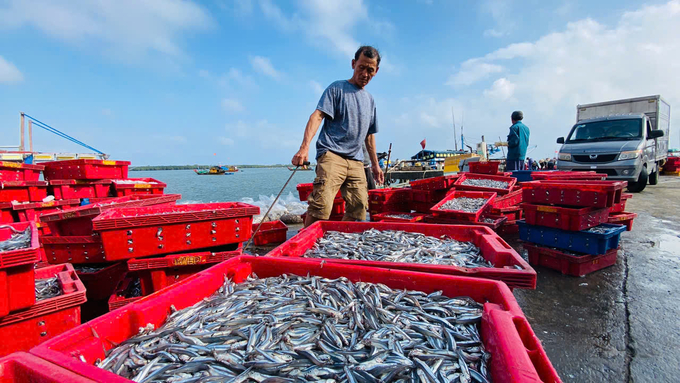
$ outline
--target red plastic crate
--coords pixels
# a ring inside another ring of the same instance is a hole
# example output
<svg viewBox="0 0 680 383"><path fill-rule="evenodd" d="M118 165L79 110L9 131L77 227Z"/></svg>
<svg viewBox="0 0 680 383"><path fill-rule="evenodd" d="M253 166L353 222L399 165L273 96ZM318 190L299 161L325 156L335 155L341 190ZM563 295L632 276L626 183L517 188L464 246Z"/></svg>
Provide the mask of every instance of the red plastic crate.
<svg viewBox="0 0 680 383"><path fill-rule="evenodd" d="M116 179L112 180L112 188L114 196L124 196L140 194L147 194L160 195L164 193L164 189L168 186L166 184L152 178L131 178L127 179Z"/></svg>
<svg viewBox="0 0 680 383"><path fill-rule="evenodd" d="M124 378L94 366L95 360L104 358L107 350L137 334L139 328L152 324L157 328L165 321L173 306L177 309L188 307L211 295L222 286L225 276L239 283L252 273L264 278L285 274L294 275L316 275L328 278L346 277L355 282L382 283L394 289L411 289L429 293L441 290L443 294L451 297L468 296L479 302L485 302L481 326L481 338L486 350L493 356L489 362L488 367L492 380L498 382L560 382L559 378L532 329L508 287L501 282L473 278L417 273L407 271L334 264L312 260L241 256L219 264L164 290L143 298L115 312L104 315L32 349L31 353L87 378L100 382L129 382Z"/></svg>
<svg viewBox="0 0 680 383"><path fill-rule="evenodd" d="M49 186L48 190L57 200L66 199L95 198L108 198L112 181L110 180L68 180L64 179L62 180L53 180L49 181Z"/></svg>
<svg viewBox="0 0 680 383"><path fill-rule="evenodd" d="M0 269L0 318L5 316L14 311L27 308L31 306L35 303L35 292L34 265L41 259L37 258L30 263Z"/></svg>
<svg viewBox="0 0 680 383"><path fill-rule="evenodd" d="M385 188L381 189L373 189L368 191L368 198L370 203L374 202L385 203L407 203L411 199L411 195L412 191L410 188Z"/></svg>
<svg viewBox="0 0 680 383"><path fill-rule="evenodd" d="M525 243L523 245L528 252L529 263L533 265L546 267L555 270L559 271L563 274L574 276L583 276L604 268L614 265L618 254L618 249L610 249L607 253L599 255L574 255L566 253L557 249Z"/></svg>
<svg viewBox="0 0 680 383"><path fill-rule="evenodd" d="M344 217L344 213L340 214L333 214L329 217L328 221L342 221L342 220ZM303 224L306 219L307 214L306 212L301 215L301 217L303 222ZM304 229L299 229L302 230Z"/></svg>
<svg viewBox="0 0 680 383"><path fill-rule="evenodd" d="M40 165L19 163L7 161L0 161L0 181L38 181L42 170L44 169L44 166Z"/></svg>
<svg viewBox="0 0 680 383"><path fill-rule="evenodd" d="M417 180L412 180L409 182L412 189L427 190L447 190L451 188L459 177L457 173L456 175L451 175L428 178Z"/></svg>
<svg viewBox="0 0 680 383"><path fill-rule="evenodd" d="M412 192L411 200L415 202L425 202L434 204L442 200L446 195L448 191L446 190L434 190L418 189L414 189Z"/></svg>
<svg viewBox="0 0 680 383"><path fill-rule="evenodd" d="M131 163L126 161L96 160L94 159L81 159L77 160L73 160L46 162L43 172L44 178L49 181L59 179L97 180L102 179L126 179L128 176L128 167Z"/></svg>
<svg viewBox="0 0 680 383"><path fill-rule="evenodd" d="M40 259L40 244L38 232L35 222L28 221L30 222L20 222L3 224L0 228L0 241L4 241L10 238L14 231L10 227L18 231L23 231L30 227L31 235L31 242L28 248L16 250L0 252L0 269L32 263L38 262Z"/></svg>
<svg viewBox="0 0 680 383"><path fill-rule="evenodd" d="M532 179L533 181L543 180L606 180L608 174L601 173L597 173L594 171L536 171L531 173Z"/></svg>
<svg viewBox="0 0 680 383"><path fill-rule="evenodd" d="M43 279L57 277L62 288L63 294L59 296L38 301L29 308L14 312L0 319L0 343L0 357L16 351L26 351L44 341L80 324L80 305L86 301L86 294L84 286L77 276L71 265L65 264L35 269L35 279Z"/></svg>
<svg viewBox="0 0 680 383"><path fill-rule="evenodd" d="M499 161L477 161L468 163L470 173L489 174L494 175L498 173L498 169L501 162Z"/></svg>
<svg viewBox="0 0 680 383"><path fill-rule="evenodd" d="M127 264L124 262L117 262L119 263L109 264L105 267L95 272L84 272L79 270L77 266L73 266L79 278L83 283L86 288L88 301L95 301L108 300L113 293L117 285L121 279L127 272Z"/></svg>
<svg viewBox="0 0 680 383"><path fill-rule="evenodd" d="M423 202L411 201L408 208L401 207L407 212L411 210L420 213L429 214L431 209L437 202ZM378 213L381 213L389 211L400 211L393 207L392 207L378 211Z"/></svg>
<svg viewBox="0 0 680 383"><path fill-rule="evenodd" d="M491 202L495 199L497 193L484 192L466 191L454 190L448 194L445 198L431 208L430 212L435 216L453 219L472 221L476 222L489 206ZM460 211L448 210L442 210L441 207L448 201L461 197L472 198L485 198L487 201L478 211L473 213Z"/></svg>
<svg viewBox="0 0 680 383"><path fill-rule="evenodd" d="M371 220L375 222L391 222L414 223L423 221L427 214L421 213L415 213L393 212L386 212L377 214L371 216ZM408 215L412 218L408 219L404 218L392 217L389 215Z"/></svg>
<svg viewBox="0 0 680 383"><path fill-rule="evenodd" d="M445 236L460 241L470 241L476 246L480 248L482 256L495 266L491 268L471 268L443 265L335 259L325 259L325 262L378 267L441 274L466 276L493 279L504 281L510 288L523 288L534 289L536 285L536 273L511 247L490 229L482 226L462 225L443 225L415 223L363 222L330 222L326 221L315 223L267 254L268 257L300 257L309 249L328 231L335 231L351 233L363 232L370 229L385 230L399 230L418 233L439 238ZM514 267L519 266L521 270Z"/></svg>
<svg viewBox="0 0 680 383"><path fill-rule="evenodd" d="M139 277L141 284L142 295L146 296L185 279L217 263L242 255L242 248L241 250L220 252L206 252L190 253L169 255L164 257L156 258L135 259L127 261L127 267L129 271L134 272L137 277Z"/></svg>
<svg viewBox="0 0 680 383"><path fill-rule="evenodd" d="M252 235L252 217L260 212L258 207L240 202L218 203L164 206L152 206L133 208L111 209L93 219L93 229L100 234L107 261L112 261L181 252L202 249L247 241Z"/></svg>
<svg viewBox="0 0 680 383"><path fill-rule="evenodd" d="M627 231L632 231L633 220L638 217L636 213L622 212L620 213L612 213L608 218L608 223L621 224L626 225Z"/></svg>
<svg viewBox="0 0 680 383"><path fill-rule="evenodd" d="M8 223L12 223L15 222L15 218L13 214L12 203L10 202L0 202L0 224Z"/></svg>
<svg viewBox="0 0 680 383"><path fill-rule="evenodd" d="M49 235L51 232L48 226L40 223L40 217L44 215L69 209L74 208L80 205L80 199L71 199L69 200L65 200L44 202L22 203L16 203L12 204L12 209L20 222L31 221L35 221L37 226L40 230L40 235Z"/></svg>
<svg viewBox="0 0 680 383"><path fill-rule="evenodd" d="M313 191L313 183L306 183L304 184L298 184L297 187L298 192L300 201L307 202L309 197ZM335 196L335 200L342 200L342 197L340 189Z"/></svg>
<svg viewBox="0 0 680 383"><path fill-rule="evenodd" d="M514 221L519 220L523 218L523 212L522 208L518 205L519 206L513 206L502 208L490 208L488 213L495 215L499 215L507 217L507 221Z"/></svg>
<svg viewBox="0 0 680 383"><path fill-rule="evenodd" d="M516 222L518 222L515 220L507 220L504 224L499 227L497 231L501 235L510 235L519 234L519 227Z"/></svg>
<svg viewBox="0 0 680 383"><path fill-rule="evenodd" d="M47 182L41 181L0 181L0 202L10 202L14 201L21 202L39 202L47 197Z"/></svg>
<svg viewBox="0 0 680 383"><path fill-rule="evenodd" d="M486 214L482 214L479 221L473 222L462 220L449 219L441 217L437 217L430 215L426 216L423 220L424 223L442 224L455 225L479 225L488 227L494 230L498 229L508 218L504 216L495 216ZM484 222L483 219L486 218L492 218L494 222Z"/></svg>
<svg viewBox="0 0 680 383"><path fill-rule="evenodd" d="M277 220L258 224L253 224L252 232L256 233L253 238L252 243L256 246L261 246L273 243L281 243L286 241L288 228L281 220Z"/></svg>
<svg viewBox="0 0 680 383"><path fill-rule="evenodd" d="M494 209L506 208L510 207L517 206L522 202L522 191L520 187L518 190L514 190L504 195L498 195L491 204L491 208Z"/></svg>
<svg viewBox="0 0 680 383"><path fill-rule="evenodd" d="M107 261L104 254L104 250L101 239L97 236L44 236L40 238L48 262L53 264L64 263L80 264L97 263L103 263Z"/></svg>
<svg viewBox="0 0 680 383"><path fill-rule="evenodd" d="M343 214L344 216L345 210L345 201L343 200L334 200L331 211L331 215L338 215Z"/></svg>
<svg viewBox="0 0 680 383"><path fill-rule="evenodd" d="M81 383L89 383L93 381L57 366L51 363L25 352L17 352L0 359L0 383L26 382L37 383L64 383L68 382Z"/></svg>
<svg viewBox="0 0 680 383"><path fill-rule="evenodd" d="M125 295L126 290L127 290L137 277L135 275L127 273L124 278L120 280L115 289L113 294L110 297L108 301L109 311L113 311L126 305L134 302L139 300L143 298L143 296L132 297L126 298Z"/></svg>
<svg viewBox="0 0 680 383"><path fill-rule="evenodd" d="M611 213L619 213L625 211L626 205L628 199L633 197L633 195L628 193L622 193L620 202L616 203L611 207L610 212Z"/></svg>
<svg viewBox="0 0 680 383"><path fill-rule="evenodd" d="M558 181L535 181L523 183L523 201L528 203L539 204L549 204L564 205L582 207L611 207L615 204L621 201L622 190L627 186L627 181L583 181L562 180Z"/></svg>
<svg viewBox="0 0 680 383"><path fill-rule="evenodd" d="M135 195L123 197L117 197L96 203L91 204L78 207L61 212L46 214L41 217L41 221L47 224L54 236L88 236L93 234L92 223L92 219L105 211L115 208L145 206L166 205L170 206L182 197L178 194L167 194L165 195Z"/></svg>
<svg viewBox="0 0 680 383"><path fill-rule="evenodd" d="M609 208L571 208L523 203L521 206L523 210L523 214L527 224L534 225L558 228L563 230L576 231L584 230L607 222L609 215Z"/></svg>
<svg viewBox="0 0 680 383"><path fill-rule="evenodd" d="M500 195L505 195L512 191L517 179L513 177L509 177L483 174L464 173L457 180L454 187L458 190L480 191L487 192L494 192ZM483 179L507 182L507 188L492 188L476 186L466 185L462 184L468 179Z"/></svg>

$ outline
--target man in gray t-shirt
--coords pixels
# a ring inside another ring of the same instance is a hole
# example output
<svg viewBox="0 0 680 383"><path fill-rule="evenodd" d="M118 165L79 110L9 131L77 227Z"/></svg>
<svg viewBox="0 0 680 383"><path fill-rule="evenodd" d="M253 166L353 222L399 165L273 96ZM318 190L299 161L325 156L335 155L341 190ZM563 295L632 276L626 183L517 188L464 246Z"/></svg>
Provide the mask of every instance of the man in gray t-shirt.
<svg viewBox="0 0 680 383"><path fill-rule="evenodd" d="M315 110L310 117L306 127L302 144L292 160L293 165L299 166L308 160L310 144L322 121L324 122L316 144L316 157L317 165L313 191L308 200L309 206L305 225L307 226L316 221L330 219L336 195L339 189L345 202L345 212L342 220L364 220L368 203L366 179L363 168L364 155L362 147L365 143L371 162L371 170L378 184L383 184L384 176L378 162L374 134L378 132L376 108L373 98L364 88L379 70L380 56L375 47L363 46L358 49L352 62L353 74L352 79L333 82L324 92Z"/></svg>

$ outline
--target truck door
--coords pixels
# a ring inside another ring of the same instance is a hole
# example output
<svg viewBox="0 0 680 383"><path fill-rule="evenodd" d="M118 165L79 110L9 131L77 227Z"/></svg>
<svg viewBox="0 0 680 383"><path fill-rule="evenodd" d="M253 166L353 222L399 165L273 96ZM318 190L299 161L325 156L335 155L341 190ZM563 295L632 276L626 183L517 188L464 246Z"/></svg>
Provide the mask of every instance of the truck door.
<svg viewBox="0 0 680 383"><path fill-rule="evenodd" d="M645 156L648 162L648 170L650 173L653 171L653 167L651 168L649 167L654 165L652 164L656 159L656 140L651 138L651 124L649 119L645 119L646 121L646 130L645 135L646 139L645 152Z"/></svg>

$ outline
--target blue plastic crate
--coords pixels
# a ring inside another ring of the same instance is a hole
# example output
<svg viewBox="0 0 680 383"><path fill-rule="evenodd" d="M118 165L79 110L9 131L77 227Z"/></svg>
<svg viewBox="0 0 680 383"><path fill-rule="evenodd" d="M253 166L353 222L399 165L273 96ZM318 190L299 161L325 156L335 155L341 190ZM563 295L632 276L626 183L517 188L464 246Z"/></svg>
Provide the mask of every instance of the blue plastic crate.
<svg viewBox="0 0 680 383"><path fill-rule="evenodd" d="M524 241L542 245L586 254L595 255L603 254L612 249L618 248L620 238L620 234L626 230L625 225L607 224L601 224L595 228L608 228L607 232L601 234L588 231L594 228L582 231L567 231L559 229L541 226L527 225L523 219L516 222L519 227L519 238Z"/></svg>
<svg viewBox="0 0 680 383"><path fill-rule="evenodd" d="M518 183L519 182L528 182L533 180L531 173L534 171L532 170L519 170L517 171L513 171L512 173L512 177L516 178Z"/></svg>

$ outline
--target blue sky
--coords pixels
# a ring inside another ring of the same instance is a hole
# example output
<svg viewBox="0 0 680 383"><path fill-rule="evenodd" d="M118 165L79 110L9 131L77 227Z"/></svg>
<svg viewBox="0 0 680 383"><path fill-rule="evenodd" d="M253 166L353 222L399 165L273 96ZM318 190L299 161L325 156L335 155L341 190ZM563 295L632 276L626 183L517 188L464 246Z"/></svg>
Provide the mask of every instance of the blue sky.
<svg viewBox="0 0 680 383"><path fill-rule="evenodd" d="M351 55L360 44L373 44L384 53L380 71L367 88L376 98L379 122L378 149L384 152L391 141L395 157L406 158L419 150L419 143L424 137L431 149L453 149L452 106L459 126L464 123L467 142L475 144L484 134L488 142L506 136L511 111L523 109L526 123L531 129L531 145L538 145L531 157L553 156L556 137L567 133L575 117L576 104L661 93L673 106L680 105L680 44L680 1L580 1L498 0L472 1L266 0L180 1L104 0L98 1L0 0L0 145L18 144L19 111L25 112L105 152L138 165L212 163L288 163L300 144L304 127L323 89L333 81L351 77ZM47 132L35 130L35 150L70 152L80 148ZM679 147L678 133L674 131L670 145ZM680 127L677 112L671 125Z"/></svg>

